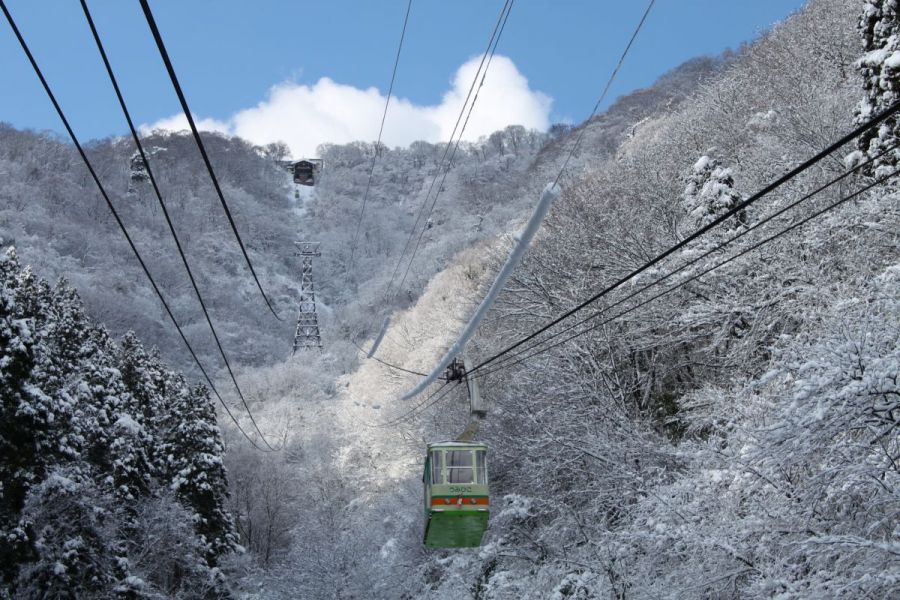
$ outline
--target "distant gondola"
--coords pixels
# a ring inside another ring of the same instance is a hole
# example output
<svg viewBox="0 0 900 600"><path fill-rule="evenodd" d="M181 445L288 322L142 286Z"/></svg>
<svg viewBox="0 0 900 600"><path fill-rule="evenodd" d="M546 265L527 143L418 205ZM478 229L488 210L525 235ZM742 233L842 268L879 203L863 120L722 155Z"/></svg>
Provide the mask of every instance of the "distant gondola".
<svg viewBox="0 0 900 600"><path fill-rule="evenodd" d="M489 493L486 457L488 446L475 442L451 442L428 443L423 478L425 489L425 514L424 545L431 547L461 548L479 546L488 524L489 512Z"/></svg>

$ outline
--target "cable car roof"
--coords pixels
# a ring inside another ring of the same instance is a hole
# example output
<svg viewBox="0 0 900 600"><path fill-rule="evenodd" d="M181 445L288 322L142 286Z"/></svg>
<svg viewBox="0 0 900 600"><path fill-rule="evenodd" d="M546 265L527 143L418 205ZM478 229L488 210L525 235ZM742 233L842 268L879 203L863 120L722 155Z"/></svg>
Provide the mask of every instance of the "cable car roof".
<svg viewBox="0 0 900 600"><path fill-rule="evenodd" d="M469 448L487 448L486 444L478 442L469 442L447 441L442 442L434 442L426 444L428 449L446 447Z"/></svg>

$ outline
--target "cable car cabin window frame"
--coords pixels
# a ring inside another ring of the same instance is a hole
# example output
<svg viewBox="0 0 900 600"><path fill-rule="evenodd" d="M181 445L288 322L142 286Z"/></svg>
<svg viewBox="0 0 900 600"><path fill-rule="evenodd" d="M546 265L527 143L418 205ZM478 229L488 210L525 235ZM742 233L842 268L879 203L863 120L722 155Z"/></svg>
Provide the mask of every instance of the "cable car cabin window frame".
<svg viewBox="0 0 900 600"><path fill-rule="evenodd" d="M444 478L443 465L444 467L443 454L443 450L435 450L431 452L431 472L432 470L431 484L439 485L443 483Z"/></svg>
<svg viewBox="0 0 900 600"><path fill-rule="evenodd" d="M483 449L473 450L475 457L475 465L476 485L487 485L487 464L486 459L487 451Z"/></svg>
<svg viewBox="0 0 900 600"><path fill-rule="evenodd" d="M487 485L487 450L467 448L465 449L437 449L430 452L427 463L431 475L430 480L430 485ZM460 480L463 469L470 471L470 477L464 480Z"/></svg>
<svg viewBox="0 0 900 600"><path fill-rule="evenodd" d="M469 449L463 450L445 450L447 475L446 482L449 484L475 484L475 461L474 450ZM467 478L462 476L467 473Z"/></svg>

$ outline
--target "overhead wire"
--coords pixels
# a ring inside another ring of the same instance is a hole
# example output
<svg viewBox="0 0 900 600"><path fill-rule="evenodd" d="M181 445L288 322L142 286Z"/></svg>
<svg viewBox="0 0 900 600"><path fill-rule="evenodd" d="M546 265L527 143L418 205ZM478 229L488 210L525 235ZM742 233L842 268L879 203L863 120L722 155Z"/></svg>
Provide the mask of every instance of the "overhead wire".
<svg viewBox="0 0 900 600"><path fill-rule="evenodd" d="M508 19L512 6L511 2L508 6L504 5L507 10L505 16L501 10L503 19L496 37L492 44L489 43L490 54L484 71L481 75L481 80L476 91L472 104L470 107L461 131L444 172L428 213L429 217L443 188L449 170L449 166L452 162L458 149L467 124L470 118L479 93L484 84L488 68L496 50L500 37ZM594 108L591 115L592 116L602 102L611 86L633 43L644 24L651 9L654 4L654 0L651 0L617 64L610 76L603 91ZM429 378L434 378L438 371L449 359L450 355L454 352L454 348L458 347L466 343L466 335L471 335L473 323L471 321L460 336L460 339L455 342L451 349L425 381L421 382L405 395L404 399L410 398L422 390L429 381ZM428 227L423 227L420 233L403 277L400 282L397 290L401 289L408 275L425 231ZM567 158L562 167L560 172L554 182L548 185L545 192L554 192L558 189L557 184L567 164L569 159ZM498 286L502 286L503 275L501 270L501 274L495 282L491 289L492 292L497 291ZM489 309L490 304L486 299L478 310L485 312ZM570 153L570 157L574 152L583 134L583 129L582 133L577 140ZM478 80L479 74L476 73L473 83ZM428 194L426 194L426 198L422 208L427 204ZM524 252L524 248L517 247L517 251ZM437 176L432 181L432 188L437 180ZM444 154L450 146L449 142ZM392 276L391 284L395 278ZM415 225L412 233L415 233ZM465 111L465 103L463 108ZM477 319L475 323L477 327ZM540 222L538 219L538 226Z"/></svg>
<svg viewBox="0 0 900 600"><path fill-rule="evenodd" d="M682 240L578 304L552 320L535 331L484 360L472 369L478 370L490 364L600 299L630 280L654 266L735 215L747 208L772 191L807 170L862 133L884 121L900 111L900 101L874 116L799 165L790 170L748 198L744 200Z"/></svg>
<svg viewBox="0 0 900 600"><path fill-rule="evenodd" d="M704 275L733 261L818 217L880 184L890 178L900 174L900 168L849 195L753 245L733 256L694 275L688 279L666 289L658 294L603 321L575 333L551 345L540 349L530 354L528 352L546 343L550 338L540 341L493 368L475 367L467 372L467 376L482 378L494 373L510 368L534 358L626 315L696 280ZM804 201L859 170L894 148L890 147L877 155L859 164L782 209L771 215L753 227L753 229L779 216ZM889 116L900 107L899 103L893 107L890 107L883 113L874 117L843 139L845 143L854 137L869 127L873 127ZM621 301L578 323L583 324L650 287L662 281L662 279L645 286ZM723 244L678 269L679 272L722 248ZM831 153L826 153L819 157L820 160ZM740 237L748 232L743 232L734 238ZM667 280L674 272L664 276ZM574 328L568 327L568 331ZM726 242L730 243L733 239Z"/></svg>
<svg viewBox="0 0 900 600"><path fill-rule="evenodd" d="M184 94L147 0L139 0L144 14L177 96L213 185L231 228L255 283L266 305L271 313L277 320L282 321L282 317L278 315L265 292L254 268L231 211L226 201L222 190Z"/></svg>
<svg viewBox="0 0 900 600"><path fill-rule="evenodd" d="M459 333L456 341L450 346L425 378L416 384L402 396L402 400L407 400L425 391L430 384L440 377L459 355L463 353L467 344L476 333L481 323L526 252L532 240L539 230L546 215L558 194L558 189L552 184L548 184L528 221L520 232L515 244L480 303Z"/></svg>
<svg viewBox="0 0 900 600"><path fill-rule="evenodd" d="M461 123L470 99L475 89L477 82L495 40L514 0L505 0L489 40L469 89L441 158L438 164L438 169L427 192L405 245L398 259L384 293L385 300L390 296L390 292L408 250L417 230L429 198L436 182L440 175L457 131Z"/></svg>
<svg viewBox="0 0 900 600"><path fill-rule="evenodd" d="M397 293L401 290L408 276L427 228L428 221L432 215L438 199L443 190L446 179L452 165L481 90L485 82L488 71L513 6L514 0L510 0L507 10L495 39L488 58L481 76L480 82L476 90L472 102L469 106L466 117L446 166L425 219L425 224L420 231L403 276L397 287ZM426 203L428 197L426 194Z"/></svg>
<svg viewBox="0 0 900 600"><path fill-rule="evenodd" d="M900 174L900 168L879 178L860 189L815 212L770 236L746 248L737 254L710 267L679 283L674 285L630 308L619 313L601 322L595 324L541 349L529 355L522 356L513 362L477 373L473 376L477 378L484 377L493 373L513 367L556 348L576 338L595 330L687 285L712 271L728 264L756 249L790 232L816 218L839 207L843 204L878 185Z"/></svg>
<svg viewBox="0 0 900 600"><path fill-rule="evenodd" d="M443 170L442 187L453 158L451 157L445 169L444 164L467 106L469 106L469 112L463 127L467 124L477 99L478 93L476 93L471 105L468 104L482 71L481 86L484 82L484 78L502 32L505 27L514 0L505 0L489 41L475 74L455 124L440 160L438 162L437 169L421 205L412 228L383 293L383 298L386 304L391 297L390 293L403 262L405 256L415 235L434 187ZM391 318L386 316L370 350L366 354L368 358L373 358L385 334ZM427 218L416 244L416 249L411 257L403 278L394 295L395 299L407 277L409 270L427 226ZM456 143L453 155L454 157L462 136L460 132L460 138ZM434 201L429 212L429 217L434 208Z"/></svg>
<svg viewBox="0 0 900 600"><path fill-rule="evenodd" d="M821 192L871 164L879 158L898 147L898 145L891 145L876 155L860 163L824 184L750 226L743 229L728 239L688 261L677 268L668 272L663 276L641 287L613 303L599 310L587 317L555 332L546 338L533 340L533 344L503 358L494 366L496 367L513 360L517 357L545 344L555 338L579 327L585 323L601 316L616 307L641 294L649 289L658 285L715 253L719 252L727 246L769 222L817 195Z"/></svg>
<svg viewBox="0 0 900 600"><path fill-rule="evenodd" d="M605 99L620 69L632 46L641 30L655 3L655 0L650 0L637 26L631 36L616 65L610 75L605 85L592 110L581 129L554 181L554 184L558 184L582 140L587 129L587 125L597 112Z"/></svg>
<svg viewBox="0 0 900 600"><path fill-rule="evenodd" d="M399 43L396 54L391 78L377 139L375 146L359 217L357 223L356 230L351 247L350 266L352 268L359 235L366 207L377 159L378 157L387 114L391 98L399 63L402 48L411 9L412 0L408 0L408 3L405 15Z"/></svg>
<svg viewBox="0 0 900 600"><path fill-rule="evenodd" d="M442 385L415 406L397 417L381 423L377 426L382 427L387 427L395 425L411 418L433 406L445 398L455 387L447 387L450 382L446 380ZM443 393L439 393L443 390Z"/></svg>
<svg viewBox="0 0 900 600"><path fill-rule="evenodd" d="M443 399L453 388L444 390L445 386L450 382L445 382L417 406L394 419L386 421L374 422L370 422L359 420L357 422L368 428L382 428L391 427L412 417L412 413L425 405L428 401L436 396L442 389L444 392L439 399ZM433 401L429 406L435 405Z"/></svg>
<svg viewBox="0 0 900 600"><path fill-rule="evenodd" d="M779 180L772 184L769 188L764 190L758 194L754 197L749 198L745 201L736 206L733 210L714 221L695 233L684 240L679 244L657 257L648 264L640 268L610 288L593 297L584 303L573 309L544 328L533 334L524 340L521 340L513 346L518 346L532 338L535 335L543 331L559 322L563 319L568 317L582 309L588 304L598 299L610 291L614 288L617 287L629 279L634 277L654 264L658 262L681 247L708 231L726 219L731 217L739 211L742 210L767 193L780 185L784 182L796 176L810 166L816 163L823 158L832 151L847 141L848 140L844 140L836 143L836 144L822 152L818 157L814 157L805 163L806 164L801 165L791 172L787 174ZM627 47L615 69L601 96L598 100L596 105L594 111L592 111L592 116L596 111L608 91L612 80L615 76L621 65L638 32L646 19L647 16L654 3L653 0L651 0L650 4L645 12L637 29L633 35ZM568 154L558 175L556 181L559 181L567 166L571 158L574 154L583 136L584 132L584 128L583 128ZM878 118L874 119L869 123L860 128L860 131L868 128L875 125L879 121L889 116L894 113L890 109L883 114ZM472 370L476 371L481 368L497 359L501 355L506 353L513 348L509 348L499 354L492 357ZM810 219L806 219L794 225L781 232L772 238L767 238L768 241L770 241L776 237L794 229L796 227L801 225ZM731 261L751 250L757 248L761 244L758 244L753 246L749 249L730 259L724 263L720 263L716 268L721 265ZM675 272L668 274L665 278L655 283L663 281L668 278L675 274ZM842 201L829 207L826 211L834 208L839 205ZM842 179L850 173L855 171L855 169L838 178L838 180ZM694 261L689 264L682 267L678 272L691 264L694 264L698 261ZM773 218L783 213L784 211L781 211L769 218ZM855 138L856 133L852 133L848 136L851 140L854 136ZM755 229L759 225L763 223L759 223L750 230ZM704 258L710 254L706 253L700 258ZM732 239L737 239L737 237L741 237L745 232ZM835 182L834 181L825 186L823 187L827 187ZM809 195L800 200L806 199L812 195ZM791 205L791 207L795 206L799 201ZM658 295L650 300L651 301L660 296ZM820 188L816 193L825 188ZM432 186L436 180L436 178L432 182ZM722 248L720 247L714 251L720 250ZM664 293L668 293L672 290L668 290L668 291ZM815 215L823 214L820 212ZM870 186L864 189L868 189L872 186ZM703 273L709 272L709 269ZM647 288L645 286L641 291ZM400 286L402 287L402 279ZM632 294L629 298L634 296ZM855 193L851 198L856 195ZM426 196L426 202L428 197ZM578 327L578 324L574 325ZM567 330L571 330L571 326L570 328ZM564 331L560 333L564 333L566 330ZM415 253L414 251L413 257ZM448 146L449 149L449 143ZM446 154L446 148L445 151ZM443 184L443 178L442 181ZM407 270L408 273L408 267ZM405 275L404 278L405 281ZM393 283L393 277L392 280Z"/></svg>
<svg viewBox="0 0 900 600"><path fill-rule="evenodd" d="M62 109L6 5L4 0L0 0L0 7L39 80L87 169L136 259L160 301L192 358L228 415L244 438L256 449L265 452L272 451L261 447L248 435L217 390L179 324L131 237L94 168L87 156Z"/></svg>
<svg viewBox="0 0 900 600"><path fill-rule="evenodd" d="M373 356L371 358L377 362L387 367L411 374L425 377L427 374L417 371L398 366ZM357 348L362 354L366 355L367 351L361 347L358 343L351 339L351 344Z"/></svg>
<svg viewBox="0 0 900 600"><path fill-rule="evenodd" d="M588 119L592 118L605 98L614 80L639 33L643 27L651 10L654 5L655 0L650 1L639 22L632 34L615 67L609 77ZM429 217L443 188L449 170L449 166L452 162L459 147L463 133L471 115L479 93L485 81L487 72L487 66L481 75L481 81L477 89L476 93L465 120L463 124L463 128L457 140L447 166L444 170L442 179L429 210ZM497 47L500 37L508 19L513 4L504 5L505 14L501 11L502 22L500 25L496 38L493 42L489 42L488 49L490 52L486 65L489 66ZM558 190L557 184L570 159L580 142L586 128L582 128L581 132L570 150L569 155L564 162L553 183L548 185L547 190ZM427 227L423 227L420 233L406 269L397 290L401 289L409 273L416 254ZM422 382L406 395L408 397L420 391L424 382ZM460 338L451 348L451 350L463 343L463 333ZM432 189L429 188L429 192L426 196L423 208L423 210ZM390 288L396 275L396 268L395 272L388 287ZM473 81L473 87L478 78L479 74L477 72ZM491 289L494 290L499 282L495 282ZM437 180L436 176L432 181L432 188ZM483 302L481 307L487 310L489 306L485 307ZM450 148L450 142L444 151ZM411 234L415 234L415 225ZM467 325L466 331L470 330ZM418 225L418 218L415 224ZM481 62L484 63L484 57ZM463 108L465 111L465 102ZM451 143L453 137L451 134ZM443 361L446 362L446 356Z"/></svg>
<svg viewBox="0 0 900 600"><path fill-rule="evenodd" d="M237 381L231 365L223 347L184 251L175 229L149 160L139 136L113 70L89 9L85 0L80 0L83 11L121 108L129 127L130 133L142 160L165 220L202 311L214 339L217 348L233 384L254 428L266 446L271 450L277 450L266 439L255 419L243 393Z"/></svg>
<svg viewBox="0 0 900 600"><path fill-rule="evenodd" d="M590 326L550 345L530 354L524 354L536 346L514 356L516 360L487 369L478 370L474 368L466 373L467 377L478 379L516 366L548 352L566 343L623 317L654 301L679 289L707 274L730 263L821 216L892 178L900 174L900 168L883 176L854 192L849 194L779 231L757 242L734 255L674 285L628 309L624 310L605 320ZM435 398L442 387L400 417L385 424L389 425L412 417L416 412L423 412L441 401L446 396L446 392ZM818 193L857 169L852 169L839 178L830 182L813 193Z"/></svg>

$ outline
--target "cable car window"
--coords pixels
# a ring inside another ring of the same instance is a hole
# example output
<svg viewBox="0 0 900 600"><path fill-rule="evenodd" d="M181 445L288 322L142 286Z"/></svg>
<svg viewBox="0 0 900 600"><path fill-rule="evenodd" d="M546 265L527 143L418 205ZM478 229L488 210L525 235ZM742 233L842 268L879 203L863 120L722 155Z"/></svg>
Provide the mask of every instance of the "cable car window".
<svg viewBox="0 0 900 600"><path fill-rule="evenodd" d="M439 451L433 451L431 455L432 479L432 484L442 484L442 474L443 452Z"/></svg>
<svg viewBox="0 0 900 600"><path fill-rule="evenodd" d="M474 482L474 466L473 461L474 457L472 450L455 450L447 452L448 483L457 483L461 484Z"/></svg>
<svg viewBox="0 0 900 600"><path fill-rule="evenodd" d="M447 467L473 467L473 455L471 450L456 450L447 452Z"/></svg>
<svg viewBox="0 0 900 600"><path fill-rule="evenodd" d="M476 484L485 485L487 481L487 475L486 452L485 450L475 450L476 464Z"/></svg>

